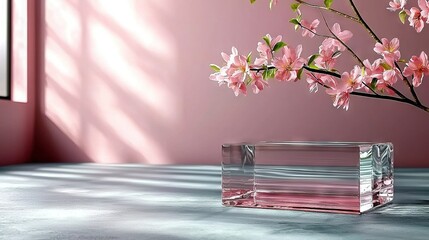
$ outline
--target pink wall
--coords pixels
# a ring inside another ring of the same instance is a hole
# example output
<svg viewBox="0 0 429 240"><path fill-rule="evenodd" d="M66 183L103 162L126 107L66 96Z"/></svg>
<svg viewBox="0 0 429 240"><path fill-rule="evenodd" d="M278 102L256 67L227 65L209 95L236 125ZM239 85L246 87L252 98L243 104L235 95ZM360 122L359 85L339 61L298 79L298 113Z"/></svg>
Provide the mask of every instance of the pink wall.
<svg viewBox="0 0 429 240"><path fill-rule="evenodd" d="M305 82L291 83L273 82L270 88L259 95L250 94L246 97L234 97L231 91L217 86L207 79L210 73L209 63L221 63L220 51L229 52L234 45L243 53L255 50L256 44L265 33L284 35L286 42L293 46L304 42L306 56L318 50L319 40L302 39L287 22L292 16L283 0L274 10L269 12L266 1L261 0L253 6L244 1L154 0L41 0L39 8L38 26L41 34L39 41L37 100L35 160L73 162L87 161L104 162L179 163L216 164L220 162L220 145L225 142L266 140L392 141L395 145L396 166L429 166L429 150L427 143L429 114L406 105L354 97L348 112L333 108L331 99L323 93L309 94ZM390 38L397 36L401 38L403 56L408 59L410 55L428 49L429 27L419 36L410 28L399 24L396 15L384 11L387 1L374 1L369 5L359 4L364 16L380 36ZM376 58L370 50L373 43L364 30L345 20L342 25L356 33L350 45L366 58ZM425 82L417 91L429 105L429 82ZM344 56L340 68L351 69L352 60ZM319 16L317 12L309 10L308 18ZM394 26L385 23L394 22Z"/></svg>
<svg viewBox="0 0 429 240"><path fill-rule="evenodd" d="M12 14L13 18L12 39L13 37L12 64L12 100L0 100L0 165L23 163L28 161L32 150L35 115L34 87L35 67L34 61L35 53L35 43L34 45L35 27L34 23L35 15L34 8L35 1L29 0L14 0Z"/></svg>

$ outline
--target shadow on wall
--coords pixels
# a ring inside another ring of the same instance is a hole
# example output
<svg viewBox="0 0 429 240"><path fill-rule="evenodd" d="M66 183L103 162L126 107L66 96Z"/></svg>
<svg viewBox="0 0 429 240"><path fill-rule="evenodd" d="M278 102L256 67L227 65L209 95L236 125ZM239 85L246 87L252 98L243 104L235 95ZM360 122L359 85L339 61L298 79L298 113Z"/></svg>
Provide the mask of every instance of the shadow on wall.
<svg viewBox="0 0 429 240"><path fill-rule="evenodd" d="M165 130L164 136L174 133L175 120L180 116L177 111L179 102L172 93L175 89L173 84L176 67L172 64L177 56L173 40L161 20L166 17L165 11L171 11L167 1L126 1L47 0L41 1L40 12L41 26L44 26L41 42L41 65L39 93L39 126L48 131L39 132L40 139L37 144L39 149L39 160L117 162L169 163L169 157L162 149L162 139L154 139L152 132L161 129ZM60 154L66 152L70 154Z"/></svg>

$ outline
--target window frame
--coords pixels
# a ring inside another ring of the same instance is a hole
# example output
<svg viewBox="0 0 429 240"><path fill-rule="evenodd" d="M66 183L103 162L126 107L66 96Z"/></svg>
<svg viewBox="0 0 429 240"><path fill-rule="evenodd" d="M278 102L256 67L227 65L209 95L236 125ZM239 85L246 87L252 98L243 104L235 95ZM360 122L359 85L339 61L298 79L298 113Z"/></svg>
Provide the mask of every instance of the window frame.
<svg viewBox="0 0 429 240"><path fill-rule="evenodd" d="M7 6L6 13L7 26L6 29L7 34L6 39L6 62L7 66L6 71L6 96L1 96L0 94L0 99L9 100L11 100L12 81L11 80L12 76L11 72L12 72L12 23L12 1L10 0L0 0L1 1L6 1Z"/></svg>

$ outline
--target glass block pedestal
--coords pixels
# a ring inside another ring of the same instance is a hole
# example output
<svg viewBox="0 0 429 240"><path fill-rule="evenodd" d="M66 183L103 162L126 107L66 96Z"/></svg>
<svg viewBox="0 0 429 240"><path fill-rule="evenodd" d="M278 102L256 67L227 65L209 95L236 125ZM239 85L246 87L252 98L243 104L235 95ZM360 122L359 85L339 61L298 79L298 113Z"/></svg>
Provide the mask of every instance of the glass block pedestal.
<svg viewBox="0 0 429 240"><path fill-rule="evenodd" d="M249 143L225 144L222 147L223 160L222 165L222 203L226 206L279 209L292 209L312 211L360 214L393 201L393 145L389 143L316 142L262 142L253 144Z"/></svg>

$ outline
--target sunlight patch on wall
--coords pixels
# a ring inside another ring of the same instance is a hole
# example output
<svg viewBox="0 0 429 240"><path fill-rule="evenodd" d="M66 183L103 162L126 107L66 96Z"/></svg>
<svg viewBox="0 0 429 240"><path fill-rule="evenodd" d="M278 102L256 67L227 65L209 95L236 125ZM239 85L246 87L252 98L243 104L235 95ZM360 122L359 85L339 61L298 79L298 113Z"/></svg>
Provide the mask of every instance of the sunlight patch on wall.
<svg viewBox="0 0 429 240"><path fill-rule="evenodd" d="M94 10L99 14L105 17L110 21L114 22L122 31L126 32L152 56L166 62L174 60L177 54L174 45L173 39L159 20L159 16L163 14L162 12L154 10L152 6L156 6L158 8L164 6L162 9L164 11L171 8L169 1L155 0L148 0L144 1L138 0L119 1L113 0L108 1L104 0L95 0L89 2ZM142 4L147 7L139 7L138 4Z"/></svg>
<svg viewBox="0 0 429 240"><path fill-rule="evenodd" d="M129 0L125 1L95 0L45 0L45 70L43 103L46 116L86 155L95 162L115 163L128 162L139 162L161 164L170 162L169 157L162 145L161 139L157 139L152 136L153 128L157 128L161 131L168 132L172 130L181 110L176 87L176 52L174 39L168 31L161 17L166 8L172 8L163 0L164 8L159 8L161 3L150 0L145 1ZM60 146L67 148L67 143Z"/></svg>
<svg viewBox="0 0 429 240"><path fill-rule="evenodd" d="M91 157L101 161L111 162L115 157L109 157L105 155L117 156L118 154L124 161L127 156L136 159L127 159L128 161L133 160L144 160L148 163L169 163L168 158L163 152L159 144L146 135L136 121L123 112L121 108L121 102L116 97L114 91L104 86L103 81L98 81L98 91L102 97L97 97L92 99L94 108L98 110L94 114L100 117L105 125L102 129L106 129L115 137L107 140L101 131L94 127L89 128L87 134L87 143L99 141L97 145L91 145ZM119 154L118 151L122 151L116 142L112 139L116 139L125 144L135 152L139 154L138 156L131 156L134 154L128 153Z"/></svg>
<svg viewBox="0 0 429 240"><path fill-rule="evenodd" d="M79 97L81 85L81 82L79 74L79 68L78 64L74 58L63 49L53 38L48 35L45 41L45 48L46 46L45 55L45 74L52 80L47 80L48 90L51 83L59 86L62 90L66 92L71 96L77 99ZM46 99L45 105L49 104ZM64 116L65 119L69 116ZM48 111L51 108L47 108Z"/></svg>
<svg viewBox="0 0 429 240"><path fill-rule="evenodd" d="M47 29L46 29L48 37L53 35L60 39L64 45L72 51L77 52L81 50L82 28L82 20L80 16L79 10L77 8L79 0L45 0L46 12L46 16L45 20Z"/></svg>
<svg viewBox="0 0 429 240"><path fill-rule="evenodd" d="M104 74L108 75L115 84L129 94L137 98L142 102L152 108L150 109L160 115L160 119L173 120L176 115L175 108L176 102L171 92L170 87L163 84L162 77L159 73L165 71L169 71L168 65L166 69L164 62L160 60L158 68L146 70L141 66L148 62L152 61L150 52L145 53L146 48L137 50L136 47L130 47L127 42L117 33L102 23L92 18L88 23L89 49L92 61L97 64ZM151 35L149 30L146 35Z"/></svg>

